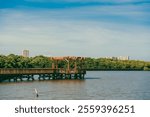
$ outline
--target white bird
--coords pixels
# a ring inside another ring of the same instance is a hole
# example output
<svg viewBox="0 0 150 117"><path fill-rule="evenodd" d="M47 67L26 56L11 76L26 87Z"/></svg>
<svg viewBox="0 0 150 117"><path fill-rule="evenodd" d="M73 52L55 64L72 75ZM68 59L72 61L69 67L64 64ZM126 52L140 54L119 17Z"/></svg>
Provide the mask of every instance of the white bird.
<svg viewBox="0 0 150 117"><path fill-rule="evenodd" d="M36 97L40 96L38 94L38 92L36 88L35 87L34 91L35 89Z"/></svg>

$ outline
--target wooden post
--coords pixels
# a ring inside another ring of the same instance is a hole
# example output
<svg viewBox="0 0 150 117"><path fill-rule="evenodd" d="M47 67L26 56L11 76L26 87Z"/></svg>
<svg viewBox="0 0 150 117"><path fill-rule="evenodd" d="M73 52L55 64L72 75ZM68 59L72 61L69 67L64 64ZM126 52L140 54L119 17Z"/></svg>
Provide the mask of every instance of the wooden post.
<svg viewBox="0 0 150 117"><path fill-rule="evenodd" d="M55 68L58 69L58 61L56 59L56 64Z"/></svg>
<svg viewBox="0 0 150 117"><path fill-rule="evenodd" d="M55 63L52 63L52 69L55 69Z"/></svg>
<svg viewBox="0 0 150 117"><path fill-rule="evenodd" d="M74 71L74 73L77 73L77 64L75 60Z"/></svg>
<svg viewBox="0 0 150 117"><path fill-rule="evenodd" d="M33 74L31 76L33 82L34 78L34 75Z"/></svg>
<svg viewBox="0 0 150 117"><path fill-rule="evenodd" d="M67 73L70 73L70 64L68 60L67 69Z"/></svg>
<svg viewBox="0 0 150 117"><path fill-rule="evenodd" d="M70 65L69 60L65 59L65 60L67 63L67 67L66 72L67 74L70 73Z"/></svg>

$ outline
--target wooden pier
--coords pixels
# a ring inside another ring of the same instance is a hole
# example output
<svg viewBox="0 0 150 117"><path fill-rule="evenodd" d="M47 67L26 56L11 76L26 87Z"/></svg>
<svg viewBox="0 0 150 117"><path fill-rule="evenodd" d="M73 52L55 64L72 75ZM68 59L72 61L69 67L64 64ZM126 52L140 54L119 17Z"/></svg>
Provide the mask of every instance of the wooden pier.
<svg viewBox="0 0 150 117"><path fill-rule="evenodd" d="M52 68L20 68L0 68L0 82L7 81L11 82L12 81L16 82L19 81L25 81L23 80L31 81L35 80L35 75L38 76L37 80L55 80L62 79L60 80L69 79L84 79L84 77L86 73L86 71L81 68L83 67L77 67L77 60L81 60L80 61L84 58L74 57L56 57L54 58L55 57L49 59L53 59ZM67 64L67 68L58 68L57 62L61 60L65 60ZM71 69L70 66L70 60L74 60L74 68Z"/></svg>
<svg viewBox="0 0 150 117"><path fill-rule="evenodd" d="M39 76L38 77L38 80L52 80L63 79L61 80L66 79L84 79L84 76L86 72L83 70L77 70L76 72L73 70L72 69L69 73L64 69L54 69L40 68L36 69L32 68L28 69L10 69L12 68L8 69L9 68L5 69L0 69L0 82L8 80L9 81L16 81L14 82L18 81L29 80L27 81L31 80L35 80L35 75Z"/></svg>

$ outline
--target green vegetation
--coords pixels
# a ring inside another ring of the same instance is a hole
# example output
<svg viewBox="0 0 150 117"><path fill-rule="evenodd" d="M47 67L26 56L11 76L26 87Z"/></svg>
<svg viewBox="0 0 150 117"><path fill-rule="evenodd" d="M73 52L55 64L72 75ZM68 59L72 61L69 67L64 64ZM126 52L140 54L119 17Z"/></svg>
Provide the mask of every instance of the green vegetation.
<svg viewBox="0 0 150 117"><path fill-rule="evenodd" d="M144 70L149 71L150 69L150 62L141 61L133 60L116 60L110 59L100 58L96 59L92 58L87 58L85 61L84 67L87 69L91 69L104 70Z"/></svg>
<svg viewBox="0 0 150 117"><path fill-rule="evenodd" d="M94 58L87 58L83 61L82 66L84 69L95 70L141 70L150 71L150 62L141 61L131 60L117 60L101 58L96 59ZM0 56L0 68L51 68L52 66L52 62L54 62L47 57L40 55L41 56L31 57L29 58L16 55L12 54L11 54L7 56L1 55ZM66 68L66 66L65 61L59 61L58 64L58 68ZM74 64L73 62L70 62L71 67L73 68ZM79 60L77 64L80 66L81 62L80 64Z"/></svg>
<svg viewBox="0 0 150 117"><path fill-rule="evenodd" d="M50 61L47 57L41 56L31 57L29 58L25 57L12 54L11 54L7 56L1 55L0 56L0 68L47 68L51 67L52 61Z"/></svg>

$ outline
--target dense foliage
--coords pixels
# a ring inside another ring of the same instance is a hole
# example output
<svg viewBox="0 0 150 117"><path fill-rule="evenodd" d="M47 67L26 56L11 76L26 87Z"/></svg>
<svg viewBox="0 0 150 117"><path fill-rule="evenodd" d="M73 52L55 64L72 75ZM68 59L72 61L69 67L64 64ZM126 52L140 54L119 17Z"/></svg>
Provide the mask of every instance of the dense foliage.
<svg viewBox="0 0 150 117"><path fill-rule="evenodd" d="M116 60L110 59L100 58L96 59L92 58L88 58L85 60L84 67L87 69L91 69L106 70L150 70L150 62L141 61L133 60Z"/></svg>
<svg viewBox="0 0 150 117"><path fill-rule="evenodd" d="M46 68L51 67L51 65L52 61L51 61L46 57L42 56L42 55L34 57L29 57L31 58L16 55L12 54L11 54L7 56L1 55L0 56L0 68Z"/></svg>
<svg viewBox="0 0 150 117"><path fill-rule="evenodd" d="M131 60L117 60L101 58L96 59L94 58L87 58L83 61L82 66L82 68L92 70L150 70L150 62L141 61ZM29 58L16 55L12 54L11 54L7 56L1 55L0 56L0 68L51 68L52 66L52 62L54 62L47 57L40 55L41 56L31 57ZM66 66L65 61L59 61L58 64L58 68L66 68L67 64ZM73 67L74 65L74 63L72 62L70 62L70 66ZM81 66L81 63L80 62L76 63L80 66Z"/></svg>

